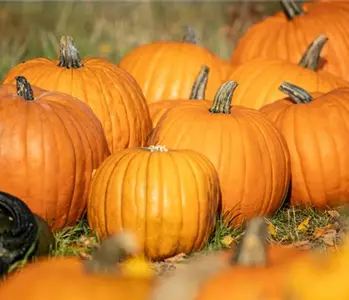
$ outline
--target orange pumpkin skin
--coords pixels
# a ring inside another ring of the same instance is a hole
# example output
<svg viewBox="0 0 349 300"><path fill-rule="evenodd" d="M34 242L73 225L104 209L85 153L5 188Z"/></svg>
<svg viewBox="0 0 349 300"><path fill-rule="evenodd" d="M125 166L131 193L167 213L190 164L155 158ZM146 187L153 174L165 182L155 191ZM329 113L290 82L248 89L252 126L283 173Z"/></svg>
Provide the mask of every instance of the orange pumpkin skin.
<svg viewBox="0 0 349 300"><path fill-rule="evenodd" d="M349 142L347 138L349 125L347 112L349 108L349 88L340 88L325 94L313 94L314 100L309 103L301 104L293 104L288 100L280 100L261 109L262 113L273 122L283 135L287 143L290 154L292 175L291 204L298 205L313 206L322 209L343 204L349 202L349 192L346 184L349 180L349 156L348 152Z"/></svg>
<svg viewBox="0 0 349 300"><path fill-rule="evenodd" d="M230 114L210 113L205 105L197 106L183 105L174 108L163 116L161 120L149 136L148 143L158 145L166 144L173 149L190 149L200 152L209 158L218 171L222 194L222 203L223 213L234 220L228 220L233 225L238 225L245 219L258 215L273 215L281 205L287 191L290 178L290 167L289 156L286 144L278 130L258 111L242 107L232 107Z"/></svg>
<svg viewBox="0 0 349 300"><path fill-rule="evenodd" d="M75 224L85 211L91 177L93 169L97 168L109 154L106 138L101 124L88 106L77 99L62 93L46 91L33 87L35 99L31 101L27 101L16 94L16 85L0 85L0 113L1 135L0 142L1 146L0 161L0 190L14 195L25 201L31 210L45 219L54 230L60 229L66 226Z"/></svg>
<svg viewBox="0 0 349 300"><path fill-rule="evenodd" d="M113 63L101 58L87 58L82 60L83 66L76 68L68 68L58 66L59 61L45 58L36 58L24 62L17 65L8 72L2 83L15 83L15 77L19 75L24 76L34 85L44 89L62 92L69 94L79 99L89 105L101 122L106 135L109 148L111 152L130 147L143 145L152 127L148 109L142 92L133 78L126 72Z"/></svg>
<svg viewBox="0 0 349 300"><path fill-rule="evenodd" d="M88 220L91 227L103 238L113 233L122 230L129 230L136 233L145 255L152 260L159 260L182 253L189 253L203 249L214 228L218 207L220 203L220 190L218 176L214 167L208 159L199 153L189 150L184 150L163 152L139 148L126 150L115 153L108 157L94 175L88 202Z"/></svg>
<svg viewBox="0 0 349 300"><path fill-rule="evenodd" d="M328 92L336 88L343 86L349 86L349 83L327 72L317 71L319 72L304 68L295 64L280 60L275 60L258 58L235 67L234 71L227 78L235 81L240 85L236 88L232 102L233 105L240 105L255 109L259 109L267 104L272 103L280 99L284 98L284 94L277 88L285 81L290 82L311 92Z"/></svg>
<svg viewBox="0 0 349 300"><path fill-rule="evenodd" d="M140 46L134 49L122 58L119 64L121 68L125 70L133 76L142 90L148 104L162 100L183 99L187 99L189 96L198 71L203 64L210 68L210 75L208 81L206 92L206 96L207 100L212 100L217 89L223 82L228 72L225 64L216 56L211 52L206 49L194 44L186 42L157 42ZM178 66L184 66L180 69Z"/></svg>
<svg viewBox="0 0 349 300"><path fill-rule="evenodd" d="M344 41L348 40L349 34L346 29L349 23L349 5L348 1L315 1L315 2L302 4L305 14L296 16L292 20L288 20L283 12L280 12L267 18L251 27L238 42L237 46L232 55L231 60L233 64L243 63L249 61L258 57L272 59L284 59L294 63L298 63L302 55L311 41L315 39L319 34L324 34L329 37L330 41L324 49L323 56L323 69L344 79L349 81L349 70L344 62L349 56L349 48L345 45Z"/></svg>

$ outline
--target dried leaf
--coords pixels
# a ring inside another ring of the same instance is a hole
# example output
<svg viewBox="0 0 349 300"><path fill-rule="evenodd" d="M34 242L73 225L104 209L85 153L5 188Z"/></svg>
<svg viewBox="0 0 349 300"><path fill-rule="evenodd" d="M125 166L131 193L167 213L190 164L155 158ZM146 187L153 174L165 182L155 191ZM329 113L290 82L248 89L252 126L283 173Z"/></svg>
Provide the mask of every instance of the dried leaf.
<svg viewBox="0 0 349 300"><path fill-rule="evenodd" d="M314 232L314 238L316 238L316 239L321 237L325 235L328 231L333 229L334 228L333 224L328 224L327 226L316 228Z"/></svg>
<svg viewBox="0 0 349 300"><path fill-rule="evenodd" d="M333 218L339 218L340 216L339 212L335 210L331 210L326 212Z"/></svg>
<svg viewBox="0 0 349 300"><path fill-rule="evenodd" d="M169 258L165 259L166 262L170 262L174 263L182 261L185 259L186 255L185 253L181 253L179 254Z"/></svg>
<svg viewBox="0 0 349 300"><path fill-rule="evenodd" d="M299 232L300 231L306 231L308 230L308 226L310 219L310 217L308 217L300 223L297 228Z"/></svg>
<svg viewBox="0 0 349 300"><path fill-rule="evenodd" d="M230 247L233 242L234 242L234 238L229 235L224 236L221 240L221 244L227 247Z"/></svg>
<svg viewBox="0 0 349 300"><path fill-rule="evenodd" d="M322 239L325 244L329 246L334 246L335 244L336 239L337 235L337 234L336 230L332 229L328 230L326 234L325 233L323 237L322 235Z"/></svg>
<svg viewBox="0 0 349 300"><path fill-rule="evenodd" d="M271 223L269 223L268 227L268 231L271 236L275 237L277 234L277 232L275 226Z"/></svg>

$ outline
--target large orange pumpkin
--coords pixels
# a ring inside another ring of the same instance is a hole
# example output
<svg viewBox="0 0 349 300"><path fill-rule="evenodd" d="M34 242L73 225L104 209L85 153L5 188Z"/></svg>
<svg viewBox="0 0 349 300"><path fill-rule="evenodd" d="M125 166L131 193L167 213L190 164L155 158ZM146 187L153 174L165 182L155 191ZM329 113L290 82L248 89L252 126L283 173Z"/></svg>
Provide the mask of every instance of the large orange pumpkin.
<svg viewBox="0 0 349 300"><path fill-rule="evenodd" d="M120 67L127 71L134 77L141 88L144 94L148 104L162 100L179 99L185 99L189 96L198 71L202 65L207 65L211 71L207 86L206 96L208 100L212 100L216 91L226 78L227 74L231 72L231 67L225 62L210 51L196 44L196 36L192 33L188 36L184 36L183 41L178 42L170 41L163 41L146 44L138 47L134 49L123 57L119 63Z"/></svg>
<svg viewBox="0 0 349 300"><path fill-rule="evenodd" d="M318 66L321 62L319 61L321 49L325 44L327 40L326 36L320 35L317 39L313 41L304 55L299 65L279 59L270 59L258 58L242 64L236 67L232 73L227 78L238 82L239 85L234 94L233 104L258 109L267 104L271 103L284 97L284 94L277 88L285 81L291 82L303 88L312 92L320 91L321 92L327 92L335 88L343 86L349 86L349 83L325 71L317 71Z"/></svg>
<svg viewBox="0 0 349 300"><path fill-rule="evenodd" d="M288 187L290 176L289 156L286 144L278 130L258 111L238 106L231 106L232 97L237 84L228 80L218 91L212 106L208 110L207 105L183 105L173 108L163 116L149 137L148 143L159 145L165 144L172 149L189 149L197 151L207 156L215 166L218 171L222 192L223 211L231 225L236 225L242 222L244 218L250 218L257 215L272 215L282 204Z"/></svg>
<svg viewBox="0 0 349 300"><path fill-rule="evenodd" d="M280 89L292 98L278 101L262 108L261 111L271 120L284 136L290 153L292 178L291 191L291 204L298 205L314 206L321 209L349 203L349 192L348 188L349 176L349 156L348 152L349 146L349 88L339 88L327 93L318 93L310 94L299 87L285 82Z"/></svg>
<svg viewBox="0 0 349 300"><path fill-rule="evenodd" d="M203 249L214 228L218 209L220 202L220 190L217 172L209 160L201 154L190 150L170 150L163 146L152 146L145 148L129 149L117 152L108 157L94 175L88 203L88 222L101 238L123 229L131 230L137 234L146 256L151 259L158 260L173 256L182 253L189 253Z"/></svg>
<svg viewBox="0 0 349 300"><path fill-rule="evenodd" d="M19 64L10 70L4 78L3 83L15 83L15 77L19 75L24 76L34 85L44 89L57 91L67 93L78 98L89 105L101 122L106 135L110 151L114 151L125 148L139 146L143 144L152 126L146 102L142 93L139 87L133 78L126 72L113 63L101 58L88 58L81 60L78 51L73 43L72 38L63 36L61 40L59 60L52 60L45 58L37 58L29 60Z"/></svg>
<svg viewBox="0 0 349 300"><path fill-rule="evenodd" d="M109 154L108 148L104 132L100 122L88 106L72 96L63 93L46 91L31 86L24 77L16 77L16 85L0 85L0 190L13 195L23 200L33 212L41 216L56 230L68 225L74 225L85 211L88 192L93 170L98 167Z"/></svg>
<svg viewBox="0 0 349 300"><path fill-rule="evenodd" d="M283 7L283 12L279 12L275 15L267 18L251 27L244 35L238 43L231 57L231 63L236 64L246 62L257 57L273 59L284 59L297 64L307 47L319 34L324 34L329 37L330 42L325 48L323 54L323 69L349 81L349 71L347 64L349 57L349 49L345 43L349 38L349 34L346 29L349 24L349 1L315 1L311 3L300 4L294 0L281 0Z"/></svg>

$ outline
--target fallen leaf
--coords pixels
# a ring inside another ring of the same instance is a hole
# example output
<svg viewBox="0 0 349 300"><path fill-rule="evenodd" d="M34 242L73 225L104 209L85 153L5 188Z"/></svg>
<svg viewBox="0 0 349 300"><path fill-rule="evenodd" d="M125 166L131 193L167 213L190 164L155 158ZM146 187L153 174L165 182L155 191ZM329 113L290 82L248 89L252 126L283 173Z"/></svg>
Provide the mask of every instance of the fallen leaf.
<svg viewBox="0 0 349 300"><path fill-rule="evenodd" d="M331 210L326 212L333 218L339 218L340 216L339 212L335 210Z"/></svg>
<svg viewBox="0 0 349 300"><path fill-rule="evenodd" d="M300 223L297 228L299 232L300 231L307 231L309 222L310 221L310 217L308 217Z"/></svg>
<svg viewBox="0 0 349 300"><path fill-rule="evenodd" d="M186 255L185 253L181 253L179 254L169 258L165 259L166 262L171 262L173 263L183 261L185 259Z"/></svg>
<svg viewBox="0 0 349 300"><path fill-rule="evenodd" d="M314 238L316 238L316 239L321 237L325 235L328 231L333 229L334 228L333 224L329 224L323 227L316 228L314 232Z"/></svg>
<svg viewBox="0 0 349 300"><path fill-rule="evenodd" d="M337 234L336 230L332 229L329 229L326 234L324 234L321 238L326 245L330 246L334 246L336 240Z"/></svg>
<svg viewBox="0 0 349 300"><path fill-rule="evenodd" d="M268 231L271 236L275 237L277 234L277 232L275 226L271 223L269 223L268 227Z"/></svg>
<svg viewBox="0 0 349 300"><path fill-rule="evenodd" d="M221 244L227 247L230 247L233 242L234 242L234 238L229 235L224 236L221 240Z"/></svg>

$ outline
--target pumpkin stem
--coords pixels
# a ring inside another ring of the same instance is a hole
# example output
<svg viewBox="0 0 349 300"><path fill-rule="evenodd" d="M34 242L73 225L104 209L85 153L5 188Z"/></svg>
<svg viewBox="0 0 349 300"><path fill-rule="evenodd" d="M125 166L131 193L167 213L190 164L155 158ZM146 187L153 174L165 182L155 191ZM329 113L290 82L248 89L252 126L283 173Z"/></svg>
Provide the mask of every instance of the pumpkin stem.
<svg viewBox="0 0 349 300"><path fill-rule="evenodd" d="M201 66L200 72L199 72L192 88L191 93L189 99L194 100L204 100L205 98L205 92L208 80L208 77L210 69L206 65L202 65L204 66Z"/></svg>
<svg viewBox="0 0 349 300"><path fill-rule="evenodd" d="M33 101L34 99L33 91L30 84L28 82L26 78L22 76L15 76L16 84L17 95L23 98L27 101Z"/></svg>
<svg viewBox="0 0 349 300"><path fill-rule="evenodd" d="M142 147L142 149L143 149L150 152L168 152L168 150L166 146L162 145L151 145L147 147Z"/></svg>
<svg viewBox="0 0 349 300"><path fill-rule="evenodd" d="M321 52L328 40L328 37L322 34L322 35L318 36L308 47L306 51L302 57L299 63L299 66L316 71L319 67L320 58Z"/></svg>
<svg viewBox="0 0 349 300"><path fill-rule="evenodd" d="M249 222L246 229L245 234L243 238L238 247L237 253L233 260L233 263L243 266L265 266L267 263L267 240L268 234L267 225L263 217L256 217Z"/></svg>
<svg viewBox="0 0 349 300"><path fill-rule="evenodd" d="M184 34L182 40L184 42L192 43L193 44L197 44L197 38L195 28L193 26L189 24L185 24L183 27Z"/></svg>
<svg viewBox="0 0 349 300"><path fill-rule="evenodd" d="M212 107L208 110L212 113L230 114L231 112L231 103L233 94L235 90L238 85L238 83L230 80L222 84L222 85L217 92L214 99Z"/></svg>
<svg viewBox="0 0 349 300"><path fill-rule="evenodd" d="M309 103L309 102L313 101L313 97L305 90L300 87L293 84L287 82L283 82L279 87L279 90L289 96L294 102L294 103L299 104Z"/></svg>
<svg viewBox="0 0 349 300"><path fill-rule="evenodd" d="M300 4L297 4L295 0L280 0L280 4L285 15L288 20L293 20L295 16L304 15L304 12Z"/></svg>
<svg viewBox="0 0 349 300"><path fill-rule="evenodd" d="M91 260L86 260L82 263L84 263L85 271L88 273L107 273L114 274L119 272L118 267L117 269L116 264L121 262L130 256L134 256L137 251L138 245L135 236L129 233L122 232L119 234L113 235L102 241L100 247L93 252Z"/></svg>
<svg viewBox="0 0 349 300"><path fill-rule="evenodd" d="M73 40L73 38L69 36L62 36L60 42L60 53L58 66L61 67L69 68L73 68L75 69L83 67L83 64L80 58L79 52L75 46Z"/></svg>

